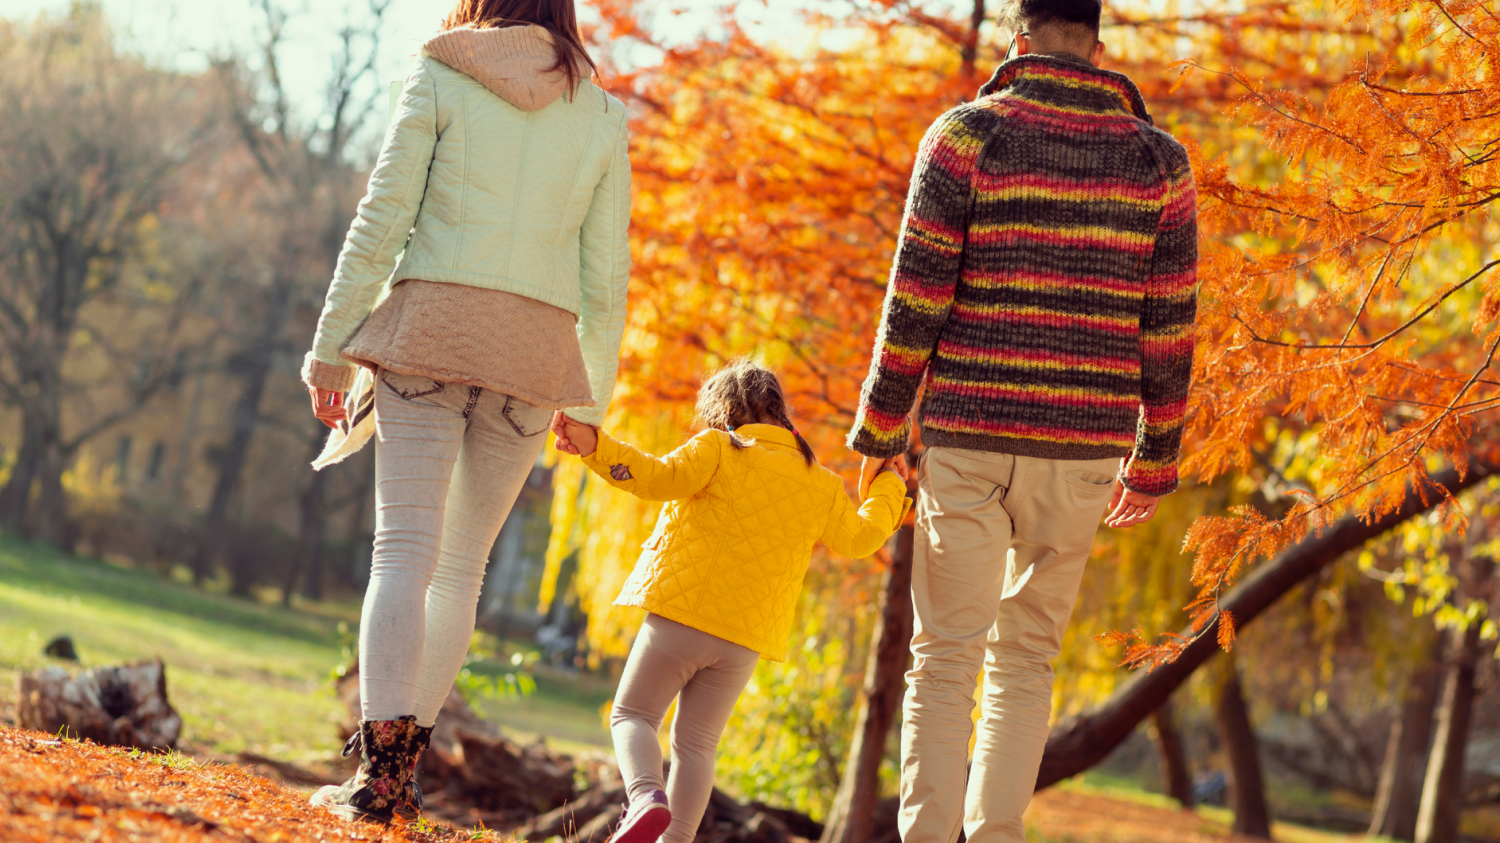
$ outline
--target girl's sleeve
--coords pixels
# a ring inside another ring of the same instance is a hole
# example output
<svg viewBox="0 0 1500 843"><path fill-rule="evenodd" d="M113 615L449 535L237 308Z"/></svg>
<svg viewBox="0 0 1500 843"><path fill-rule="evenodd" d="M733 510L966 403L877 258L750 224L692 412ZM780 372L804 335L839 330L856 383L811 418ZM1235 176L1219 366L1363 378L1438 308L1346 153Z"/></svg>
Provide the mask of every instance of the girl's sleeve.
<svg viewBox="0 0 1500 843"><path fill-rule="evenodd" d="M705 431L661 459L647 454L600 431L596 451L583 458L585 466L613 486L648 501L669 501L690 497L705 488L718 468L721 452L720 437L713 431ZM628 479L620 480L611 475L615 466L623 466L629 473L622 472Z"/></svg>
<svg viewBox="0 0 1500 843"><path fill-rule="evenodd" d="M341 351L368 317L406 243L421 206L438 137L435 83L424 63L420 63L404 83L378 159L371 174L366 195L360 203L338 260L316 331L312 350L305 358L302 375L307 385L337 391L348 390L357 368L341 358Z"/></svg>
<svg viewBox="0 0 1500 843"><path fill-rule="evenodd" d="M868 496L858 509L842 489L837 491L829 520L821 539L826 546L835 553L855 559L868 557L881 547L903 520L910 506L905 484L894 472L885 471L877 475L871 485Z"/></svg>

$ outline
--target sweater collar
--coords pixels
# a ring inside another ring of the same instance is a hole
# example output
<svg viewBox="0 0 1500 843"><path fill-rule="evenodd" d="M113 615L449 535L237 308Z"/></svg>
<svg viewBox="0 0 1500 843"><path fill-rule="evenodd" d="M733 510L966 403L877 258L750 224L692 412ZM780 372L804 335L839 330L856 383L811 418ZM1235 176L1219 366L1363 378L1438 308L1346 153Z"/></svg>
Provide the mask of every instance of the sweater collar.
<svg viewBox="0 0 1500 843"><path fill-rule="evenodd" d="M495 94L523 111L538 111L559 98L567 89L567 77L563 72L550 69L558 62L553 37L543 26L527 25L480 29L467 27L444 31L423 44L422 53L474 79Z"/></svg>
<svg viewBox="0 0 1500 843"><path fill-rule="evenodd" d="M794 434L782 426L773 424L756 424L738 426L734 432L744 439L749 439L761 443L796 450L800 450Z"/></svg>
<svg viewBox="0 0 1500 843"><path fill-rule="evenodd" d="M1139 91L1131 80L1122 74L1097 68L1083 58L1065 53L1023 55L1007 61L998 67L991 79L979 89L980 99L998 94L1057 107L1103 115L1127 114L1151 124L1152 120Z"/></svg>

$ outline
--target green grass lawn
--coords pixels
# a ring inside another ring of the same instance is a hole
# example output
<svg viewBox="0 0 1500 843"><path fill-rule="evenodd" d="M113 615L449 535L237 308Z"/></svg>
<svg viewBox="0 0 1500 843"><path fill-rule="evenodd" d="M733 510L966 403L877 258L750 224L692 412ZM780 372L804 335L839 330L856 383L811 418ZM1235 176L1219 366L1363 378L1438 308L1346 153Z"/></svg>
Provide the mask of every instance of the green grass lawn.
<svg viewBox="0 0 1500 843"><path fill-rule="evenodd" d="M159 656L166 662L169 699L185 719L184 742L220 753L251 751L306 766L328 762L340 746L337 727L342 711L331 690L330 671L348 659L349 632L339 633L340 620L353 630L359 614L357 604L310 604L289 608L208 592L149 573L67 555L49 547L0 538L0 709L15 704L17 674L53 664L72 666L42 655L42 647L57 634L71 635L85 667L105 666ZM609 749L611 740L598 711L612 696L614 684L598 677L537 670L535 694L520 698L479 700L479 712L515 739L529 742L543 736L559 751ZM507 666L482 663L472 666L477 673L503 673Z"/></svg>
<svg viewBox="0 0 1500 843"><path fill-rule="evenodd" d="M201 591L151 574L69 556L45 546L0 539L0 699L10 708L15 702L17 672L60 663L41 654L42 647L56 634L72 635L84 667L103 666L160 656L167 666L168 696L185 721L184 741L224 753L248 750L300 764L326 760L339 748L336 727L340 713L328 676L342 658L336 607L321 606L314 612L266 605Z"/></svg>
<svg viewBox="0 0 1500 843"><path fill-rule="evenodd" d="M533 673L536 684L535 692L523 697L481 699L478 704L479 711L486 719L498 725L507 736L526 743L544 737L549 746L562 753L598 750L612 751L611 736L600 711L613 697L616 683L603 677L586 674L571 674L537 667ZM500 673L504 670L503 662L495 666L483 663L470 667L477 673Z"/></svg>

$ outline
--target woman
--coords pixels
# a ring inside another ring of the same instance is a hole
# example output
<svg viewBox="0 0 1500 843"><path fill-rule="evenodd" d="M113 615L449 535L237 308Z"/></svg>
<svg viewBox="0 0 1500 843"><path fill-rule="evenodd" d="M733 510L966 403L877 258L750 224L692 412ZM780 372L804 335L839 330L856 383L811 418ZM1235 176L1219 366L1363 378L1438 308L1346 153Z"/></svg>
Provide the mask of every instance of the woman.
<svg viewBox="0 0 1500 843"><path fill-rule="evenodd" d="M360 365L373 372L377 521L371 576L363 607L359 647L362 724L344 752L361 751L359 771L341 786L321 789L312 800L349 819L388 821L395 809L421 809L414 769L469 646L485 563L495 538L543 445L550 420L560 429L562 409L577 422L596 426L604 417L617 374L628 270L629 169L625 107L588 80L595 66L582 45L572 0L461 0L438 35L425 44L395 103L393 121L340 257L303 373L319 420L351 435L367 410L347 419L344 398Z"/></svg>

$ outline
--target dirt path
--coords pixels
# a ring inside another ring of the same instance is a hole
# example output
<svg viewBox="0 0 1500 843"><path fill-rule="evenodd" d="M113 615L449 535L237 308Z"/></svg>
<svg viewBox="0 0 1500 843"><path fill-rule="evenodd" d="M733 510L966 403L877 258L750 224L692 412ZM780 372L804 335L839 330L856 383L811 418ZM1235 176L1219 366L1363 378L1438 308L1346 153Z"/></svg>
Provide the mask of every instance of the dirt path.
<svg viewBox="0 0 1500 843"><path fill-rule="evenodd" d="M494 832L397 821L392 827L348 823L308 805L306 793L274 782L234 765L208 762L177 754L155 755L55 738L44 734L0 726L0 841L7 843L116 843L198 843L228 841L239 843L334 843L339 840L378 843L452 843L459 840L504 843L510 839ZM1048 843L1264 843L1230 835L1223 827L1190 812L1167 809L1099 795L1051 789L1038 795L1027 814L1028 834ZM1312 843L1313 838L1279 837L1287 843ZM1344 838L1320 834L1316 843Z"/></svg>
<svg viewBox="0 0 1500 843"><path fill-rule="evenodd" d="M388 827L346 822L308 805L306 794L231 766L203 763L181 755L150 755L74 741L60 741L40 733L0 727L0 839L10 843L50 843L54 841L196 843L203 841L250 843L331 843L335 841L365 841L385 843L435 843L462 840L503 842L501 835L401 823Z"/></svg>
<svg viewBox="0 0 1500 843"><path fill-rule="evenodd" d="M1193 812L1163 808L1092 794L1071 792L1053 788L1037 794L1026 814L1027 825L1045 841L1060 843L1210 843L1265 843L1265 841L1231 834L1220 825L1208 821Z"/></svg>

